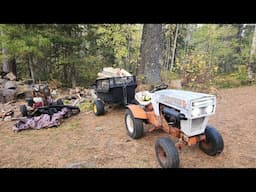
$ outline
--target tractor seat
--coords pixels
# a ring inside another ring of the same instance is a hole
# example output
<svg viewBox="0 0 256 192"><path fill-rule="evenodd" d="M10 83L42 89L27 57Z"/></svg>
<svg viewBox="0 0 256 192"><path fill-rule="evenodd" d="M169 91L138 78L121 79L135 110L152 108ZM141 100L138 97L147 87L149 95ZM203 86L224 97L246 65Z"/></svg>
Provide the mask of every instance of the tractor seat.
<svg viewBox="0 0 256 192"><path fill-rule="evenodd" d="M135 98L139 103L140 105L145 106L146 106L151 103L151 93L148 91L142 91L140 92L139 92L135 94Z"/></svg>

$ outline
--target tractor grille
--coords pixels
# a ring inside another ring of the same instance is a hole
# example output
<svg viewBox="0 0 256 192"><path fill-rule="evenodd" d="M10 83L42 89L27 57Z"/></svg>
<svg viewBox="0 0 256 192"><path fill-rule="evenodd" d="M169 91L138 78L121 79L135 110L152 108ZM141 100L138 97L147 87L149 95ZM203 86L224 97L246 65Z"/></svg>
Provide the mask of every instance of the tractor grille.
<svg viewBox="0 0 256 192"><path fill-rule="evenodd" d="M199 130L200 130L204 120L204 117L200 117L202 118L192 119L191 131L193 132Z"/></svg>

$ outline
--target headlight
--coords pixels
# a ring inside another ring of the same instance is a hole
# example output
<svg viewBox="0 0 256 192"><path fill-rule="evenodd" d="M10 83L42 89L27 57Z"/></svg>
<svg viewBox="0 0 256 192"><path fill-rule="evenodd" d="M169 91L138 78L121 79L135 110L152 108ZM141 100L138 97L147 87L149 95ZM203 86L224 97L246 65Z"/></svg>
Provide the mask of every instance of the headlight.
<svg viewBox="0 0 256 192"><path fill-rule="evenodd" d="M193 117L194 116L195 117L200 115L200 109L198 108L193 108L191 113Z"/></svg>
<svg viewBox="0 0 256 192"><path fill-rule="evenodd" d="M213 112L213 107L214 109L213 105L208 105L210 106L207 106L205 110L207 114L209 114Z"/></svg>

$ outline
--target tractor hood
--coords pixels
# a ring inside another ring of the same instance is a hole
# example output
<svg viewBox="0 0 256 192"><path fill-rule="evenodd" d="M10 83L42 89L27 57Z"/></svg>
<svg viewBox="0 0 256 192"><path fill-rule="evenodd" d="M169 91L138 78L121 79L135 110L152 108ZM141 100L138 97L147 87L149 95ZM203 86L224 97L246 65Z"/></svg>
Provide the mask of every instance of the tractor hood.
<svg viewBox="0 0 256 192"><path fill-rule="evenodd" d="M165 90L157 91L152 94L152 99L151 99L155 113L158 117L160 114L159 107L159 103L172 108L181 113L185 115L185 117L189 119L193 119L207 116L211 115L215 113L216 105L216 97L217 96L208 94L188 91L179 90L171 89L167 89Z"/></svg>
<svg viewBox="0 0 256 192"><path fill-rule="evenodd" d="M205 107L210 104L212 104L216 107L216 97L213 95L202 93L187 91L179 90L169 89L167 90L163 90L155 92L152 96L153 100L157 102L162 103L168 106L172 106L182 111L184 110L189 111L191 111L193 106L196 105L201 107Z"/></svg>
<svg viewBox="0 0 256 192"><path fill-rule="evenodd" d="M201 99L207 97L216 97L213 95L202 93L187 91L171 89L167 89L169 90L164 90L158 91L154 94L159 95L163 95L169 97L175 98L181 100L186 100L187 102L190 101L197 99Z"/></svg>

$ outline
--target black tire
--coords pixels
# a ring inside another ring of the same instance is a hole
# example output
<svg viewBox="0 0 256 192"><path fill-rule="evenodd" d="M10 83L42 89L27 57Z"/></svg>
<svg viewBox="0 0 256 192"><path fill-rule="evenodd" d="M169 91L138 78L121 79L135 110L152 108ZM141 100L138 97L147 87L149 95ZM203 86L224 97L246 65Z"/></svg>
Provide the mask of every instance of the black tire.
<svg viewBox="0 0 256 192"><path fill-rule="evenodd" d="M102 101L98 99L96 99L95 101L94 99L93 107L93 111L96 116L99 116L104 114L105 112L104 108L104 104L103 101Z"/></svg>
<svg viewBox="0 0 256 192"><path fill-rule="evenodd" d="M128 133L129 136L134 139L138 139L142 137L144 133L144 131L143 120L134 118L133 114L130 109L127 109L125 113L125 121L126 129Z"/></svg>
<svg viewBox="0 0 256 192"><path fill-rule="evenodd" d="M206 140L204 141L200 141L199 144L199 148L208 155L213 156L220 154L223 151L224 147L224 142L222 137L220 133L213 127L207 126L205 130Z"/></svg>
<svg viewBox="0 0 256 192"><path fill-rule="evenodd" d="M77 107L77 108L70 109L72 110L72 115L76 115L80 113L80 108Z"/></svg>
<svg viewBox="0 0 256 192"><path fill-rule="evenodd" d="M56 102L57 105L64 105L63 101L61 100L63 99L58 99Z"/></svg>
<svg viewBox="0 0 256 192"><path fill-rule="evenodd" d="M178 168L179 166L179 155L177 149L172 141L168 138L160 138L156 141L155 146L155 150L157 159L159 163L162 168Z"/></svg>
<svg viewBox="0 0 256 192"><path fill-rule="evenodd" d="M21 105L20 107L20 111L23 117L27 117L28 116L27 109L26 105Z"/></svg>

